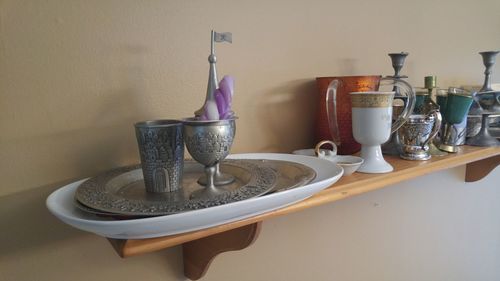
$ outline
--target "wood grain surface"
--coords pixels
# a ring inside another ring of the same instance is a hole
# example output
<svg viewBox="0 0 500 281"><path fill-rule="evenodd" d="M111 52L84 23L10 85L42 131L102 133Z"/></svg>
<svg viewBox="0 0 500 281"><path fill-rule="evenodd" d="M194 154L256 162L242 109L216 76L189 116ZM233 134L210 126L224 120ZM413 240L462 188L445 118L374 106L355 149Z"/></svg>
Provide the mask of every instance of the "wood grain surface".
<svg viewBox="0 0 500 281"><path fill-rule="evenodd" d="M307 199L287 207L231 223L196 231L175 235L148 239L126 240L109 239L120 256L125 257L142 254L163 249L213 235L252 224L271 218L332 202L381 188L423 175L471 163L467 168L467 181L478 180L485 176L500 163L500 147L490 147L486 148L478 147L464 146L456 153L441 157L435 157L427 161L410 161L390 156L385 156L386 160L394 166L395 170L391 173L381 174L371 174L355 173L347 177L343 177L336 183L324 190Z"/></svg>

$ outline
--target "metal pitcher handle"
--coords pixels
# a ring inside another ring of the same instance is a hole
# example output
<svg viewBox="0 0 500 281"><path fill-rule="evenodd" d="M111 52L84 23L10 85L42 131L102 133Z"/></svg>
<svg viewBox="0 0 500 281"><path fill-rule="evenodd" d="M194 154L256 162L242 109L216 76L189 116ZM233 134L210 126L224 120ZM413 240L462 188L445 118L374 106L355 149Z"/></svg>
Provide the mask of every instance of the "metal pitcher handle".
<svg viewBox="0 0 500 281"><path fill-rule="evenodd" d="M432 112L432 114L435 118L434 126L431 132L429 137L424 143L422 146L423 149L431 142L438 133L441 127L442 119L442 117L439 111L436 110Z"/></svg>
<svg viewBox="0 0 500 281"><path fill-rule="evenodd" d="M334 78L329 84L326 93L326 104L327 120L330 132L333 142L337 145L341 145L340 135L338 126L337 111L336 107L337 107L336 103L337 89L340 81Z"/></svg>

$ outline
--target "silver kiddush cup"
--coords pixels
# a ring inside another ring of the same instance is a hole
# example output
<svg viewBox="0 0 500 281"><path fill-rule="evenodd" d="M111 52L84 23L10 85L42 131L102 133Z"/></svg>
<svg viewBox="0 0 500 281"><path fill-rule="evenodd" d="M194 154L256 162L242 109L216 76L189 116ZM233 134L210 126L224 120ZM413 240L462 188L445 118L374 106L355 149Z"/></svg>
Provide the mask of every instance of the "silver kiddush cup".
<svg viewBox="0 0 500 281"><path fill-rule="evenodd" d="M410 115L407 121L397 132L396 136L401 146L401 151L400 157L407 160L427 160L431 158L431 156L428 145L437 134L441 126L441 116L439 112L435 111L430 115Z"/></svg>
<svg viewBox="0 0 500 281"><path fill-rule="evenodd" d="M140 122L135 124L135 128L144 179L145 187L147 192L155 193L172 192L180 189L182 181L184 161L183 125L181 121L175 120L156 120Z"/></svg>
<svg viewBox="0 0 500 281"><path fill-rule="evenodd" d="M224 120L211 120L203 121L192 118L183 120L184 124L184 138L186 147L194 160L205 166L205 188L192 194L191 198L209 198L227 192L222 186L217 186L216 178L218 164L229 154L235 135L236 128L235 121L236 117Z"/></svg>

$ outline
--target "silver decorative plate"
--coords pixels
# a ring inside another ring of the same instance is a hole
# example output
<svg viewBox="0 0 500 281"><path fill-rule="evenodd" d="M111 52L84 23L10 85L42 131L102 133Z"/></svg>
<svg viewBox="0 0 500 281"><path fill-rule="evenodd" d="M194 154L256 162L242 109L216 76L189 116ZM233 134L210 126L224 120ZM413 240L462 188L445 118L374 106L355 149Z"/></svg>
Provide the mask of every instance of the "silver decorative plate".
<svg viewBox="0 0 500 281"><path fill-rule="evenodd" d="M305 185L311 182L316 176L316 172L312 168L298 163L286 161L278 160L271 160L263 159L261 160L244 160L247 161L256 161L259 166L268 167L274 170L278 175L278 177L275 186L267 194L278 192L291 189Z"/></svg>
<svg viewBox="0 0 500 281"><path fill-rule="evenodd" d="M79 186L75 194L76 205L80 210L105 216L108 215L112 217L117 214L124 218L135 218L151 216L166 215L216 206L247 199L261 195L271 191L278 191L306 184L315 178L315 171L304 165L283 161L261 160L242 160L226 160L220 166L221 171L232 175L236 178L233 183L223 186L228 192L211 198L191 199L190 194L204 187L197 183L197 179L203 174L203 166L193 161L185 161L184 168L183 187L180 191L157 194L147 193L144 186L142 171L140 165L130 166L116 169L87 180Z"/></svg>
<svg viewBox="0 0 500 281"><path fill-rule="evenodd" d="M116 214L103 211L102 211L88 207L84 205L75 199L73 203L74 206L79 210L85 212L83 213L91 214L110 221L117 220L136 219L149 217L141 215L143 216L128 215Z"/></svg>

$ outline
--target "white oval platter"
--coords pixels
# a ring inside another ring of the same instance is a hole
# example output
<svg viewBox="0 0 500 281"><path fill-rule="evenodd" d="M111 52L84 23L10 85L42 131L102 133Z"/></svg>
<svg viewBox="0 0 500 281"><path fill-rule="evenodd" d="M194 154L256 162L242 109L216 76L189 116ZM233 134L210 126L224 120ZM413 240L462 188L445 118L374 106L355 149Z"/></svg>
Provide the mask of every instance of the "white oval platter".
<svg viewBox="0 0 500 281"><path fill-rule="evenodd" d="M64 222L76 228L109 238L122 239L142 239L173 235L207 228L243 219L281 208L305 199L330 186L340 179L343 173L343 169L330 161L314 157L288 154L268 153L251 153L247 154L234 154L227 157L231 159L263 159L289 161L298 163L311 167L316 173L316 178L308 184L300 187L223 205L170 215L128 220L112 220L83 212L74 206L73 202L76 189L85 179L64 186L53 192L46 200L46 204L51 213Z"/></svg>

